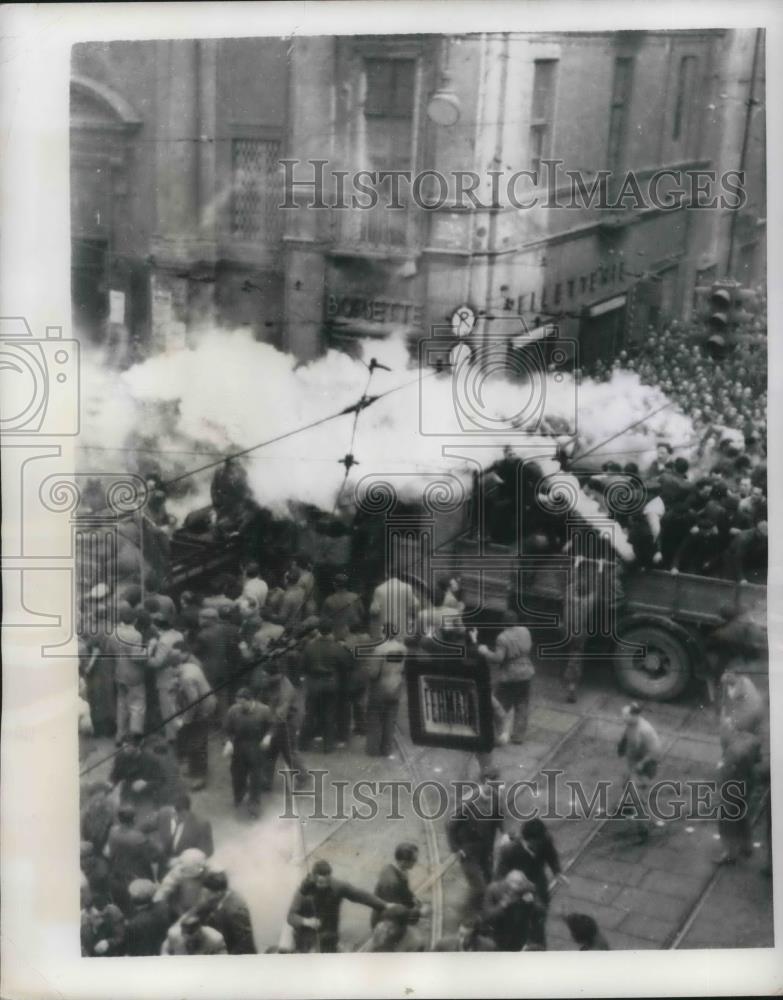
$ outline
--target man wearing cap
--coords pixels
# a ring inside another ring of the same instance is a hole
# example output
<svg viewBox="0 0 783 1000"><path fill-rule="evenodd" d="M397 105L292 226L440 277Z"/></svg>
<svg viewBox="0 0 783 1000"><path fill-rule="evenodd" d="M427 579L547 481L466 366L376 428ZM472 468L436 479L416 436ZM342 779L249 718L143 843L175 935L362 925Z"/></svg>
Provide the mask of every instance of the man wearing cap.
<svg viewBox="0 0 783 1000"><path fill-rule="evenodd" d="M482 911L483 925L499 951L520 951L530 945L545 945L543 933L545 916L542 906L536 897L534 885L519 871L513 870L501 880L490 883L487 888Z"/></svg>
<svg viewBox="0 0 783 1000"><path fill-rule="evenodd" d="M243 898L234 890L230 888L226 873L221 870L209 870L204 874L202 894L198 910L205 925L218 931L224 939L228 955L257 954L249 908Z"/></svg>
<svg viewBox="0 0 783 1000"><path fill-rule="evenodd" d="M150 879L134 879L127 888L130 901L130 911L126 921L125 948L127 956L159 956L170 926L170 917L168 908L164 902L154 902L153 898L156 890L155 884Z"/></svg>
<svg viewBox="0 0 783 1000"><path fill-rule="evenodd" d="M622 708L622 717L625 724L625 730L618 746L618 755L624 757L626 762L626 783L632 782L641 800L655 776L661 753L661 744L659 736L650 722L642 717L640 706L634 702ZM630 817L636 829L638 839L643 842L648 839L650 818L646 812L641 816L635 814L635 807L631 805L628 810L634 810L634 814Z"/></svg>
<svg viewBox="0 0 783 1000"><path fill-rule="evenodd" d="M207 681L218 697L220 716L224 715L229 706L229 694L227 684L235 666L235 661L238 656L238 641L236 635L239 629L232 628L231 624L220 617L222 608L203 607L199 616L200 626L193 643L193 651L200 663Z"/></svg>
<svg viewBox="0 0 783 1000"><path fill-rule="evenodd" d="M153 613L153 623L155 631L148 647L148 666L155 674L159 709L164 724L164 730L167 740L171 743L175 743L178 727L176 694L177 690L176 663L178 658L174 653L175 645L184 641L183 633L173 627L173 622L165 610L158 610Z"/></svg>
<svg viewBox="0 0 783 1000"><path fill-rule="evenodd" d="M105 656L113 659L117 705L116 744L120 745L126 733L143 734L145 729L146 699L145 679L147 652L143 644L141 635L134 626L138 613L128 604L122 601L118 608L119 621L114 633L106 637L103 651Z"/></svg>
<svg viewBox="0 0 783 1000"><path fill-rule="evenodd" d="M532 639L529 629L520 625L517 613L509 610L503 612L504 627L496 639L494 652L483 645L478 645L478 651L493 667L493 690L505 713L512 743L519 744L523 743L528 720L531 683L535 670L531 659Z"/></svg>
<svg viewBox="0 0 783 1000"><path fill-rule="evenodd" d="M226 736L224 755L231 758L230 767L235 808L239 807L247 794L248 798L248 811L252 818L258 817L260 810L260 798L264 781L265 753L269 749L272 739L273 714L268 706L255 699L250 688L239 688L235 704L229 710L224 721L224 729Z"/></svg>
<svg viewBox="0 0 783 1000"><path fill-rule="evenodd" d="M187 913L169 931L160 953L165 956L180 955L222 955L227 954L226 944L221 934L212 928L203 925L201 918L197 913Z"/></svg>
<svg viewBox="0 0 783 1000"><path fill-rule="evenodd" d="M197 905L201 899L203 877L206 871L206 856L203 851L195 848L188 848L176 859L156 890L154 901L165 901L174 920Z"/></svg>
<svg viewBox="0 0 783 1000"><path fill-rule="evenodd" d="M301 748L306 750L315 736L323 739L323 753L330 753L334 749L339 703L338 698L341 680L351 668L352 660L348 650L333 637L331 621L321 617L318 627L318 634L302 649L301 666L305 679L305 713L301 736Z"/></svg>
<svg viewBox="0 0 783 1000"><path fill-rule="evenodd" d="M313 865L312 873L305 878L296 892L288 913L288 923L293 928L295 948L298 953L320 952L333 953L338 951L340 910L343 899L383 912L387 905L375 895L333 878L331 865L326 860L319 860Z"/></svg>

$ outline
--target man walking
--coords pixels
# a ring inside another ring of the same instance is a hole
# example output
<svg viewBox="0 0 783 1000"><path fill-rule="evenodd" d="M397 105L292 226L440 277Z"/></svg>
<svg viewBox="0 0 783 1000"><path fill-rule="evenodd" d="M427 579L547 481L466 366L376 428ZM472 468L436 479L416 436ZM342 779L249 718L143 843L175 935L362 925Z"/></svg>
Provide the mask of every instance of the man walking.
<svg viewBox="0 0 783 1000"><path fill-rule="evenodd" d="M626 787L630 782L634 787L638 798L645 794L656 774L661 752L660 739L655 729L646 719L642 718L640 706L635 702L623 707L622 716L626 728L618 746L618 755L625 757L627 767L626 776ZM646 812L640 816L632 804L627 811L636 829L638 840L643 843L648 839L650 818Z"/></svg>
<svg viewBox="0 0 783 1000"><path fill-rule="evenodd" d="M459 854L461 866L469 887L468 896L464 906L465 916L477 912L481 907L486 889L492 877L494 847L497 834L502 831L504 817L500 807L500 798L497 783L500 774L494 770L488 770L483 774L476 797L464 797L457 806L454 814L447 823L447 838L451 850Z"/></svg>
<svg viewBox="0 0 783 1000"><path fill-rule="evenodd" d="M544 931L544 909L536 898L533 884L519 871L511 871L504 879L493 882L487 887L482 913L484 925L499 951L520 951L533 944L540 949L545 948Z"/></svg>
<svg viewBox="0 0 783 1000"><path fill-rule="evenodd" d="M148 666L155 674L159 708L167 740L171 743L175 743L179 726L177 715L177 686L176 665L179 657L174 653L175 646L184 642L183 633L173 628L167 611L159 610L153 614L154 634L148 646Z"/></svg>
<svg viewBox="0 0 783 1000"><path fill-rule="evenodd" d="M260 798L264 781L265 749L269 748L272 738L273 714L269 707L254 699L249 688L241 688L237 693L237 699L226 715L224 727L227 736L223 754L231 759L231 774L234 802L235 807L239 807L247 794L248 797L248 812L252 818L258 818L260 811Z"/></svg>

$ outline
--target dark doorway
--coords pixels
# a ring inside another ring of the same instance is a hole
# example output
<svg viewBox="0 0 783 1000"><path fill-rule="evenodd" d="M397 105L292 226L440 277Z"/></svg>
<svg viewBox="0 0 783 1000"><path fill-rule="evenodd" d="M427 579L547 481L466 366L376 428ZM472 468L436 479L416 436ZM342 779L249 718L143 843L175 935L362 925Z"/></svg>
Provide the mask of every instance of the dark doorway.
<svg viewBox="0 0 783 1000"><path fill-rule="evenodd" d="M624 306L595 317L585 317L582 322L580 332L580 366L589 368L597 361L610 362L622 348L624 343L626 308Z"/></svg>

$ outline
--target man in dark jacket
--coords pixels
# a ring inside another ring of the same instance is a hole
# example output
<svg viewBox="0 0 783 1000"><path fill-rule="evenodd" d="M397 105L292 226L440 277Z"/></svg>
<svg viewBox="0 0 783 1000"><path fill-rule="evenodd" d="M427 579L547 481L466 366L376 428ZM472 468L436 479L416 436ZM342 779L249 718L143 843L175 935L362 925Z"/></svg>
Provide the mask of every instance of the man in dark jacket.
<svg viewBox="0 0 783 1000"><path fill-rule="evenodd" d="M207 857L211 856L214 850L212 826L209 820L200 818L192 812L190 796L183 793L176 800L174 806L161 809L158 815L157 832L163 857L169 859L180 855L189 848L199 848Z"/></svg>
<svg viewBox="0 0 783 1000"><path fill-rule="evenodd" d="M499 776L495 770L485 772L478 790L478 795L475 799L465 798L456 806L454 814L448 821L447 834L449 845L452 851L459 854L462 868L469 887L469 893L465 905L465 913L469 914L480 908L487 885L492 877L493 852L496 835L502 830L504 818L500 805L497 787L492 784Z"/></svg>
<svg viewBox="0 0 783 1000"><path fill-rule="evenodd" d="M224 938L228 954L240 955L257 953L249 909L244 899L236 891L231 889L225 871L211 870L206 872L203 878L203 889L198 911L203 924L217 930Z"/></svg>
<svg viewBox="0 0 783 1000"><path fill-rule="evenodd" d="M257 692L262 703L268 707L273 717L270 742L265 756L265 769L264 788L271 788L274 776L274 771L278 756L282 756L287 767L294 772L303 772L304 765L297 749L297 732L300 713L299 694L284 670L286 658L282 655L266 660L265 669L257 675Z"/></svg>
<svg viewBox="0 0 783 1000"><path fill-rule="evenodd" d="M156 755L143 748L141 735L131 733L125 736L120 751L114 758L109 781L115 788L119 783L121 801L127 802L134 792L144 791L157 801L164 779L163 769ZM144 782L143 787L137 783Z"/></svg>
<svg viewBox="0 0 783 1000"><path fill-rule="evenodd" d="M153 865L158 856L153 841L140 830L134 827L135 813L133 807L121 804L117 815L118 821L110 831L105 851L110 867L109 879L113 898L124 912L129 908L128 885L135 879L153 879Z"/></svg>
<svg viewBox="0 0 783 1000"><path fill-rule="evenodd" d="M541 901L546 905L550 899L548 871L560 881L568 881L562 873L558 852L553 840L542 821L538 817L525 822L522 826L519 838L512 839L500 847L495 874L496 879L502 879L512 870L520 871L532 882Z"/></svg>
<svg viewBox="0 0 783 1000"><path fill-rule="evenodd" d="M375 888L375 895L386 902L402 905L408 912L408 923L417 923L421 910L421 903L415 896L410 887L408 874L418 861L418 847L414 844L405 842L398 845L395 850L395 861L382 869ZM380 917L377 911L373 911L370 918L371 926L375 927Z"/></svg>
<svg viewBox="0 0 783 1000"><path fill-rule="evenodd" d="M125 921L119 908L110 901L107 893L94 891L90 903L81 913L81 952L84 957L106 957L122 955L124 949Z"/></svg>
<svg viewBox="0 0 783 1000"><path fill-rule="evenodd" d="M136 879L129 884L128 891L130 902L130 910L126 924L125 944L127 956L159 956L171 922L169 910L165 902L152 902L155 891L155 883L146 879Z"/></svg>
<svg viewBox="0 0 783 1000"><path fill-rule="evenodd" d="M544 927L544 912L542 904L537 900L533 884L519 871L511 871L504 879L493 882L487 887L482 913L483 923L499 951L520 951L531 945L541 947L545 946L543 931Z"/></svg>
<svg viewBox="0 0 783 1000"><path fill-rule="evenodd" d="M333 953L338 951L339 937L339 917L341 904L344 899L369 907L380 912L385 910L387 904L375 895L333 878L331 866L324 860L318 860L313 867L312 874L304 879L295 895L288 913L288 922L294 931L295 950L300 953L318 952L323 953Z"/></svg>
<svg viewBox="0 0 783 1000"><path fill-rule="evenodd" d="M264 781L265 755L271 743L274 718L268 706L254 699L249 688L241 688L237 693L236 703L228 710L224 724L226 739L224 755L231 758L231 776L235 807L240 806L247 794L249 802L248 810L253 819L259 815L261 793Z"/></svg>
<svg viewBox="0 0 783 1000"><path fill-rule="evenodd" d="M338 695L345 677L353 666L350 654L346 648L334 638L330 621L323 617L319 623L318 634L302 651L301 665L305 680L305 691L306 695L305 716L301 736L301 747L305 751L314 737L323 737L323 753L330 753L334 748L339 702Z"/></svg>

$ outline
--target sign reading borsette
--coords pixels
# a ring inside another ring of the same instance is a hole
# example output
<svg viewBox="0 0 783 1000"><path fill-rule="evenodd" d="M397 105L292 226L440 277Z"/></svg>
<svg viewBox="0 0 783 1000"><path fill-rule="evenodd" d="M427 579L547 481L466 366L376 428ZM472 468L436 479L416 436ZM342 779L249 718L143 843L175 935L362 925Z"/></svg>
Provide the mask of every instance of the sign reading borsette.
<svg viewBox="0 0 783 1000"><path fill-rule="evenodd" d="M411 738L414 744L472 751L489 752L494 744L493 720L489 671L485 662L473 663L458 658L452 659L416 657L406 659L406 674Z"/></svg>

